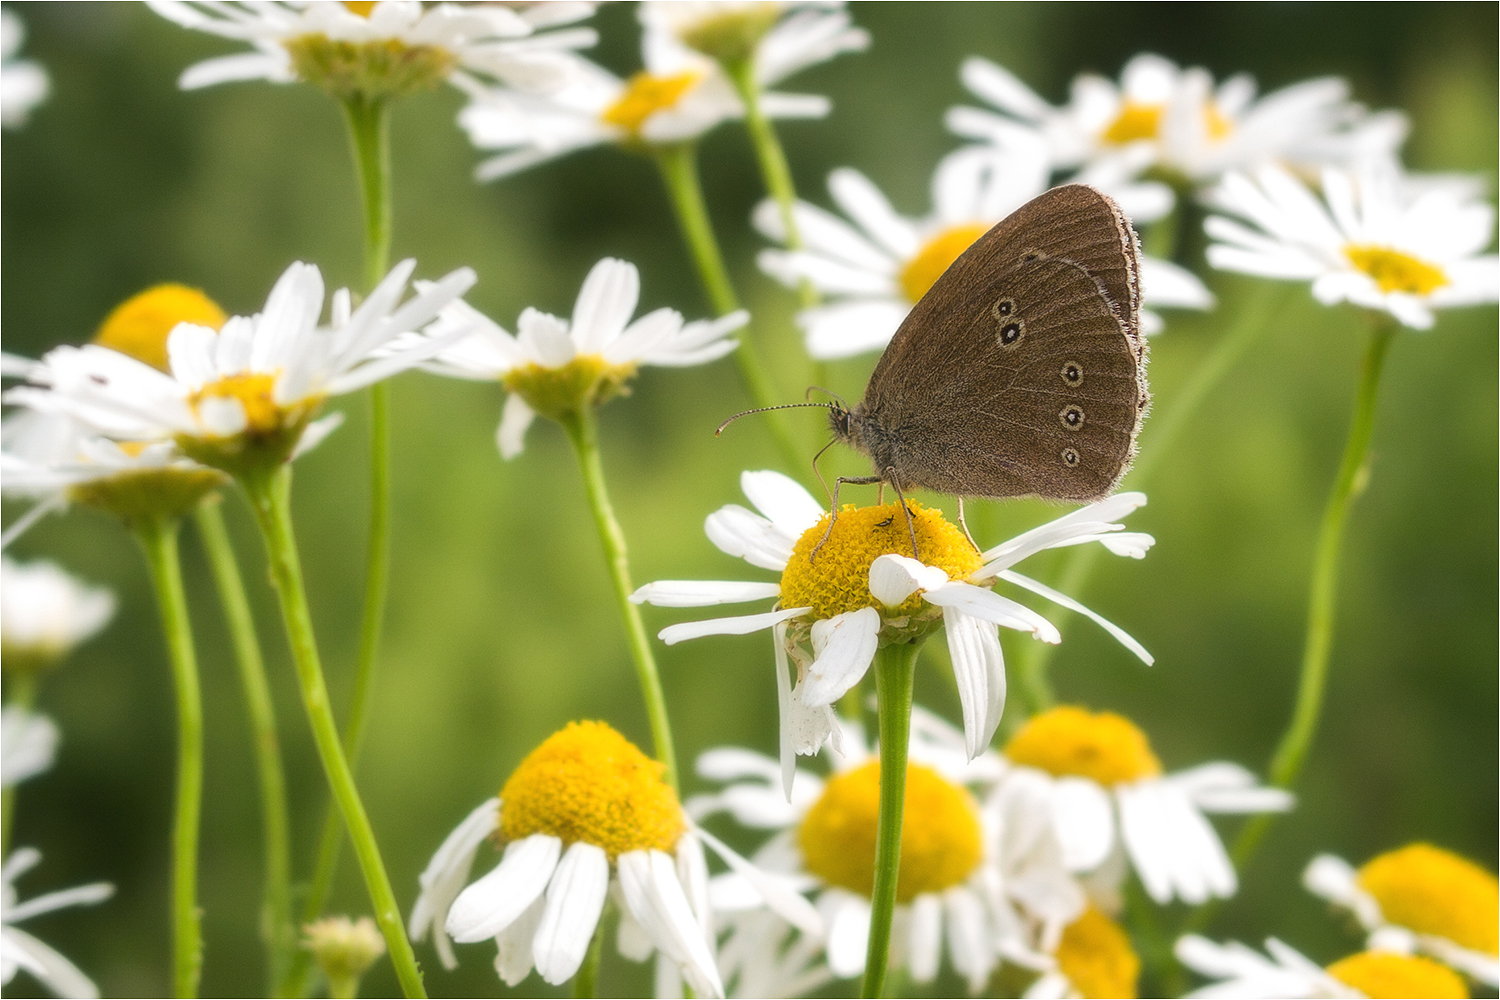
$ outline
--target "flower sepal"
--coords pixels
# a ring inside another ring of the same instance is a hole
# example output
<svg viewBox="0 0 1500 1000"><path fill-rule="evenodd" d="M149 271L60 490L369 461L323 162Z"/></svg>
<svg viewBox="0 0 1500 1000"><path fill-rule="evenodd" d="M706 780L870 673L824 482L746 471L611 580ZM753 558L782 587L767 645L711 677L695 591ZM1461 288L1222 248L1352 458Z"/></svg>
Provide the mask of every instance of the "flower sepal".
<svg viewBox="0 0 1500 1000"><path fill-rule="evenodd" d="M699 18L680 27L677 35L685 45L719 62L731 74L751 62L762 39L776 24L784 11L779 3L761 3L726 5L732 8L725 12Z"/></svg>
<svg viewBox="0 0 1500 1000"><path fill-rule="evenodd" d="M272 420L263 422L252 419L249 427L235 435L199 437L181 433L174 438L180 450L192 460L241 480L261 475L269 475L292 458L297 451L310 422L322 402L322 398L314 398L277 411Z"/></svg>
<svg viewBox="0 0 1500 1000"><path fill-rule="evenodd" d="M285 44L293 70L297 77L320 88L335 98L344 101L379 102L433 89L446 80L457 65L457 57L445 47L429 45L409 45L396 38L359 42L332 39L323 34L309 34L288 40Z"/></svg>
<svg viewBox="0 0 1500 1000"><path fill-rule="evenodd" d="M633 363L612 363L599 354L577 356L557 368L532 363L517 367L503 377L502 384L507 390L520 396L534 411L555 421L565 423L569 418L583 410L596 408L616 397L630 394L629 381L635 376L638 366Z"/></svg>
<svg viewBox="0 0 1500 1000"><path fill-rule="evenodd" d="M151 520L175 520L189 513L211 493L227 484L229 480L222 472L209 468L162 467L128 471L75 484L66 490L70 501L105 511L132 525Z"/></svg>

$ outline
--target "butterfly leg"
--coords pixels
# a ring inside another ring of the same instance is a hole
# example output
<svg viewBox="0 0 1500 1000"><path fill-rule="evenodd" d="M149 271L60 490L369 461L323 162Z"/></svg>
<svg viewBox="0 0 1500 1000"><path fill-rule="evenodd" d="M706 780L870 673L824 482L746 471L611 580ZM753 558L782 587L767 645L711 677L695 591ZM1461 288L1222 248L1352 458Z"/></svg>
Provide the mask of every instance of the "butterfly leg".
<svg viewBox="0 0 1500 1000"><path fill-rule="evenodd" d="M870 485L882 482L882 477L876 476L868 477L837 477L832 494L829 522L824 534L817 544L809 554L809 562L815 561L818 552L828 540L839 512L838 495L841 486L845 484L858 485Z"/></svg>
<svg viewBox="0 0 1500 1000"><path fill-rule="evenodd" d="M886 476L882 483L888 481L895 492L905 517L912 545L913 558L920 560L913 519L904 496L896 480L894 468L887 468Z"/></svg>
<svg viewBox="0 0 1500 1000"><path fill-rule="evenodd" d="M983 552L973 538L966 524L964 506L964 500L962 496L957 496L957 503L958 504L957 513L959 523L967 539L976 552Z"/></svg>

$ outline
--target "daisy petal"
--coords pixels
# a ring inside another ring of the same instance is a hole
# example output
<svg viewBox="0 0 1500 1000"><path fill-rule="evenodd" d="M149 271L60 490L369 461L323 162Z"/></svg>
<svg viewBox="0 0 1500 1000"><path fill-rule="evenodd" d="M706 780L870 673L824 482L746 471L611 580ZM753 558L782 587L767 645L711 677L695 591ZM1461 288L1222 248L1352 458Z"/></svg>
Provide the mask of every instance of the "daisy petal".
<svg viewBox="0 0 1500 1000"><path fill-rule="evenodd" d="M727 581L657 581L639 588L629 597L632 602L638 604L645 603L660 607L698 607L732 603L740 603L779 597L780 587L775 583Z"/></svg>
<svg viewBox="0 0 1500 1000"><path fill-rule="evenodd" d="M872 663L877 647L881 620L879 612L871 607L851 612L844 612L830 619L815 622L812 629L812 641L817 659L809 666L801 700L806 707L815 708L830 705L841 697L861 679Z"/></svg>
<svg viewBox="0 0 1500 1000"><path fill-rule="evenodd" d="M1153 665L1154 659L1137 640L1120 628L1071 598L1040 583L1012 570L1004 570L998 574L1000 578L1029 590L1075 612L1082 614L1101 626L1112 636L1146 664Z"/></svg>
<svg viewBox="0 0 1500 1000"><path fill-rule="evenodd" d="M536 969L545 981L558 986L572 978L581 966L602 912L610 877L608 857L602 848L579 840L571 845L561 859L547 888L545 909L534 938L533 953Z"/></svg>
<svg viewBox="0 0 1500 1000"><path fill-rule="evenodd" d="M812 609L803 607L754 615L723 618L675 624L664 629L657 636L668 646L685 640L710 635L742 635L772 627L779 623L804 614Z"/></svg>
<svg viewBox="0 0 1500 1000"><path fill-rule="evenodd" d="M500 865L467 888L458 896L449 912L446 927L450 937L461 943L471 943L496 936L522 914L544 891L557 865L561 850L561 841L555 837L538 834L508 844Z"/></svg>

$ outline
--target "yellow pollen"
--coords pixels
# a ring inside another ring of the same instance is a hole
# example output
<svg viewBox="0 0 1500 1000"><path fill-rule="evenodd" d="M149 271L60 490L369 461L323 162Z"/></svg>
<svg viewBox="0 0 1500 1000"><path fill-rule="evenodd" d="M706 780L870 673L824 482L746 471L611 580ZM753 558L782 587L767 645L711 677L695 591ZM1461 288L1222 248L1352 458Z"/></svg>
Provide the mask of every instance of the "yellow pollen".
<svg viewBox="0 0 1500 1000"><path fill-rule="evenodd" d="M1064 930L1055 956L1060 970L1068 979L1076 993L1085 998L1137 998L1140 963L1128 936L1118 924L1091 906L1082 916Z"/></svg>
<svg viewBox="0 0 1500 1000"><path fill-rule="evenodd" d="M943 231L926 243L919 252L904 265L898 278L909 301L916 304L951 264L981 236L990 228L981 224L968 224L953 227Z"/></svg>
<svg viewBox="0 0 1500 1000"><path fill-rule="evenodd" d="M1015 763L1040 769L1056 776L1082 776L1107 786L1162 774L1162 768L1144 733L1125 717L1111 712L1092 713L1080 707L1059 706L1032 717L1010 741L1003 752Z"/></svg>
<svg viewBox="0 0 1500 1000"><path fill-rule="evenodd" d="M1387 921L1420 933L1446 938L1465 948L1493 956L1500 953L1500 884L1492 874L1466 859L1430 844L1417 843L1374 857L1359 870L1358 883L1377 900Z"/></svg>
<svg viewBox="0 0 1500 1000"><path fill-rule="evenodd" d="M223 310L200 290L179 284L169 283L154 286L135 295L115 307L102 323L93 342L130 356L162 371L168 371L167 339L170 332L180 323L187 322L218 330L228 318Z"/></svg>
<svg viewBox="0 0 1500 1000"><path fill-rule="evenodd" d="M1424 296L1450 283L1444 271L1439 267L1392 248L1365 244L1349 244L1344 249L1345 255L1356 268L1374 279L1381 291L1387 293L1402 293Z"/></svg>
<svg viewBox="0 0 1500 1000"><path fill-rule="evenodd" d="M641 71L630 78L622 95L600 115L603 121L623 128L633 136L637 136L645 121L652 114L673 107L702 77L701 73L690 71L668 76L657 76Z"/></svg>
<svg viewBox="0 0 1500 1000"><path fill-rule="evenodd" d="M781 604L785 607L812 607L815 619L827 619L846 612L874 606L887 617L915 614L922 610L922 596L917 592L896 609L884 609L869 591L868 583L870 565L883 554L912 555L908 522L898 503L866 508L845 505L826 541L813 557L813 550L823 538L828 522L828 514L798 539L781 581ZM946 520L940 510L907 501L922 563L943 569L952 579L963 580L984 564L961 530Z"/></svg>
<svg viewBox="0 0 1500 1000"><path fill-rule="evenodd" d="M982 834L977 807L970 793L924 765L908 764L897 900L906 903L920 894L938 892L963 883L982 860ZM829 883L868 896L873 892L876 833L879 801L880 761L875 760L829 779L819 800L809 809L797 833L807 870Z"/></svg>
<svg viewBox="0 0 1500 1000"><path fill-rule="evenodd" d="M376 4L375 0L345 0L342 4L349 11L361 17L368 19L373 9Z"/></svg>
<svg viewBox="0 0 1500 1000"><path fill-rule="evenodd" d="M1377 951L1367 951L1344 958L1327 967L1326 972L1335 979L1354 988L1372 1000L1398 1000L1402 998L1468 998L1469 993L1463 979L1445 966L1424 957Z"/></svg>
<svg viewBox="0 0 1500 1000"><path fill-rule="evenodd" d="M1221 141L1229 136L1233 132L1234 126L1233 121L1221 112L1216 103L1210 101L1205 104L1204 109L1205 125L1209 138L1214 141Z"/></svg>
<svg viewBox="0 0 1500 1000"><path fill-rule="evenodd" d="M204 386L189 397L189 403L196 410L208 399L237 398L243 406L247 421L244 433L265 434L281 428L284 422L284 410L274 401L273 394L277 375L273 373L238 373L221 378Z"/></svg>
<svg viewBox="0 0 1500 1000"><path fill-rule="evenodd" d="M612 861L623 853L641 850L673 851L685 829L682 809L674 792L662 778L664 766L646 755L604 722L573 722L547 739L521 762L501 790L502 809L498 837L505 842L541 833L559 838L567 845L581 841L604 849Z"/></svg>
<svg viewBox="0 0 1500 1000"><path fill-rule="evenodd" d="M1124 144L1140 140L1153 139L1157 137L1165 106L1161 104L1149 104L1127 101L1118 115L1102 134L1103 141L1112 144Z"/></svg>

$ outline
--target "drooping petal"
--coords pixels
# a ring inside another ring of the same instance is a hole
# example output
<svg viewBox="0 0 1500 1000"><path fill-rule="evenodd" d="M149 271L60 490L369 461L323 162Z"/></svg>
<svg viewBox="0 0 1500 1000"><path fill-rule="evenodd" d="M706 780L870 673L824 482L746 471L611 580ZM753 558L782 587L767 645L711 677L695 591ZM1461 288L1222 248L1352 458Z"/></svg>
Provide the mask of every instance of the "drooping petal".
<svg viewBox="0 0 1500 1000"><path fill-rule="evenodd" d="M509 460L520 454L524 447L525 434L535 417L535 412L519 393L510 393L505 402L500 423L497 428L496 439L497 446L503 459Z"/></svg>
<svg viewBox="0 0 1500 1000"><path fill-rule="evenodd" d="M955 607L944 609L944 624L951 661L963 713L966 755L970 761L980 756L990 744L1003 712L1006 694L1006 676L997 625L972 616Z"/></svg>
<svg viewBox="0 0 1500 1000"><path fill-rule="evenodd" d="M561 852L561 841L555 837L537 834L508 844L502 860L492 871L466 888L457 898L449 911L445 927L452 938L461 943L471 943L496 936L521 915L544 891L557 865Z"/></svg>
<svg viewBox="0 0 1500 1000"><path fill-rule="evenodd" d="M761 896L767 906L780 917L806 934L820 939L825 933L824 923L817 910L784 879L763 871L708 832L692 823L693 832L726 863L733 872L748 882Z"/></svg>
<svg viewBox="0 0 1500 1000"><path fill-rule="evenodd" d="M656 946L678 964L696 992L722 998L724 991L715 962L679 881L671 857L659 851L632 851L620 855L617 861L621 891L628 909Z"/></svg>
<svg viewBox="0 0 1500 1000"><path fill-rule="evenodd" d="M911 901L909 920L908 968L914 981L918 983L929 983L936 977L941 959L942 927L942 901L940 896L931 892L919 894Z"/></svg>
<svg viewBox="0 0 1500 1000"><path fill-rule="evenodd" d="M657 635L666 645L673 645L684 640L710 635L742 635L769 628L781 622L806 614L811 608L794 608L755 615L731 617L675 624L664 629Z"/></svg>
<svg viewBox="0 0 1500 1000"><path fill-rule="evenodd" d="M831 619L816 621L812 629L812 640L816 658L808 669L802 695L802 703L811 709L831 705L859 681L869 669L877 649L881 620L879 612L872 608L865 608L842 613Z"/></svg>
<svg viewBox="0 0 1500 1000"><path fill-rule="evenodd" d="M609 861L604 849L579 840L571 845L558 864L547 889L545 908L534 937L533 958L538 972L546 982L557 986L572 978L581 966L603 909L609 883Z"/></svg>
<svg viewBox="0 0 1500 1000"><path fill-rule="evenodd" d="M1141 644L1122 629L1075 600L1036 581L1012 570L1005 570L999 573L999 577L1040 595L1060 605L1083 615L1101 626L1112 636L1146 664L1151 666L1154 662L1154 658Z"/></svg>

